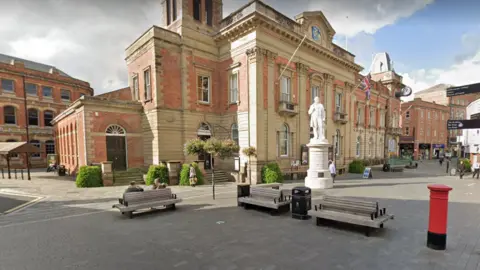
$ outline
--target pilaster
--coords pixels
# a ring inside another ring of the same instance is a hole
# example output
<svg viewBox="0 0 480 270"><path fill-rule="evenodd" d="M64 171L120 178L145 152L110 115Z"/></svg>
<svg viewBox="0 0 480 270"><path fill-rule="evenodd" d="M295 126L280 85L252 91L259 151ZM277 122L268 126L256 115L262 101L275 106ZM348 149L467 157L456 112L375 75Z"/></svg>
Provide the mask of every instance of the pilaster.
<svg viewBox="0 0 480 270"><path fill-rule="evenodd" d="M266 141L265 146L266 144L266 160L268 161L276 159L276 142L275 115L276 111L275 109L278 105L275 100L275 82L276 78L274 78L275 74L275 65L277 54L273 52L266 50L267 70L268 79L267 86L268 89L267 94L267 112L266 119L265 123L267 132Z"/></svg>
<svg viewBox="0 0 480 270"><path fill-rule="evenodd" d="M300 145L309 143L310 134L309 131L309 120L307 112L308 108L306 108L307 100L308 98L306 89L307 81L307 75L310 67L300 62L296 62L296 66L298 73L299 78L298 81L299 96L298 101L298 110L299 112L298 117L299 121L297 129L297 147L293 150L294 152L299 151Z"/></svg>
<svg viewBox="0 0 480 270"><path fill-rule="evenodd" d="M325 102L324 107L326 114L326 125L327 129L326 130L325 135L327 139L331 139L332 133L333 122L331 112L334 105L330 102L328 102L332 99L333 91L333 82L335 78L333 75L326 73L324 74L325 86Z"/></svg>

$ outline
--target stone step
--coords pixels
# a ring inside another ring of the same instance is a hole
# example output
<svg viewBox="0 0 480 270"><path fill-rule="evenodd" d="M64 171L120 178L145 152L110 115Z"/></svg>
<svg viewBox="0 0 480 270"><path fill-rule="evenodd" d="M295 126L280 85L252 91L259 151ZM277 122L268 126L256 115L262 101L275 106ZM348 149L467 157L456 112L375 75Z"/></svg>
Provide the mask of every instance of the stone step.
<svg viewBox="0 0 480 270"><path fill-rule="evenodd" d="M215 171L215 183L219 183L228 182L230 181L228 176L226 172L222 171ZM210 184L212 179L212 175L211 171L207 171L205 175L204 176L204 184Z"/></svg>

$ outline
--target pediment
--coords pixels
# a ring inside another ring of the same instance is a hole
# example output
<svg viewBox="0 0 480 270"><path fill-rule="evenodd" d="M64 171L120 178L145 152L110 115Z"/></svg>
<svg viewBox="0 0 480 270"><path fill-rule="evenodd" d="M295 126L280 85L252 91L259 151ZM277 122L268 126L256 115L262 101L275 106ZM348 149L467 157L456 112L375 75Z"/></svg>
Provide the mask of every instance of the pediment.
<svg viewBox="0 0 480 270"><path fill-rule="evenodd" d="M335 31L324 15L322 11L311 11L309 12L304 12L300 14L295 17L296 21L302 25L302 29L307 33L307 37L315 42L319 43L328 48L331 44L335 33Z"/></svg>

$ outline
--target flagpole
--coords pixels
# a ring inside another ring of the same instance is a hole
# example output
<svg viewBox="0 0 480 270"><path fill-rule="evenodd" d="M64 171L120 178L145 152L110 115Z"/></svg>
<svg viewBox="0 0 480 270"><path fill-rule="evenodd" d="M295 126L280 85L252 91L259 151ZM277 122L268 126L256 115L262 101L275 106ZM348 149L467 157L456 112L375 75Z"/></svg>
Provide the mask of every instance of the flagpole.
<svg viewBox="0 0 480 270"><path fill-rule="evenodd" d="M289 65L296 53L299 49L303 43L307 36L307 34L305 34L305 35L300 43L292 55L284 68L281 73L278 79L277 78L277 82L279 81L282 76L284 72Z"/></svg>

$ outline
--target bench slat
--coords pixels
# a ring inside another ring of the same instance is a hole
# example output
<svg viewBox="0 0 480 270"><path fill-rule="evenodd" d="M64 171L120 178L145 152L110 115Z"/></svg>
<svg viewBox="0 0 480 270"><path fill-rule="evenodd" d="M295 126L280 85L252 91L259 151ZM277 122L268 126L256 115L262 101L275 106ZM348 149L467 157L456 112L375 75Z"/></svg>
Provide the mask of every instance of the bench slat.
<svg viewBox="0 0 480 270"><path fill-rule="evenodd" d="M142 209L150 208L154 207L165 206L174 204L179 203L183 200L181 199L170 199L168 200L144 202L143 202L136 204L130 204L127 206L121 204L117 204L112 207L114 207L118 209L122 212L127 212L134 211Z"/></svg>
<svg viewBox="0 0 480 270"><path fill-rule="evenodd" d="M365 206L370 206L379 208L378 207L378 203L376 202L367 201L363 200L356 199L344 198L333 196L331 196L325 195L323 198L324 201L335 202L341 202L348 203Z"/></svg>
<svg viewBox="0 0 480 270"><path fill-rule="evenodd" d="M374 228L380 228L380 225L384 223L390 219L393 219L393 215L385 215L377 218L373 220L365 218L364 217L352 214L340 212L324 210L315 211L311 210L307 212L311 216L332 220L353 224Z"/></svg>

